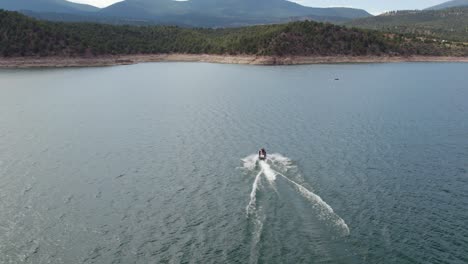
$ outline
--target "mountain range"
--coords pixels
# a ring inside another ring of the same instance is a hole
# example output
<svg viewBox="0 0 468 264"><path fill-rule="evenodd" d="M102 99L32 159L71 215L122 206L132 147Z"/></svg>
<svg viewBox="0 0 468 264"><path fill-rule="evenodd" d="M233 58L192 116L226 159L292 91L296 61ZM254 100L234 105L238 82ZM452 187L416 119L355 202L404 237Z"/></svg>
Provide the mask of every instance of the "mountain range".
<svg viewBox="0 0 468 264"><path fill-rule="evenodd" d="M285 0L195 0L185 1L163 0L127 0L110 6L102 10L102 13L117 16L154 17L154 16L183 15L193 14L204 15L208 17L233 18L275 18L282 19L292 17L312 16L315 17L331 17L339 19L351 19L370 16L370 14L363 10L348 8L317 8L307 7Z"/></svg>
<svg viewBox="0 0 468 264"><path fill-rule="evenodd" d="M455 7L459 7L468 6L468 0L454 0L446 2L445 2L441 4L427 8L426 10L438 10Z"/></svg>
<svg viewBox="0 0 468 264"><path fill-rule="evenodd" d="M30 16L45 20L72 22L96 22L110 24L150 25L154 24L175 25L187 27L235 27L260 24L284 23L293 21L308 20L337 23L346 23L352 26L403 33L427 34L449 39L466 40L466 10L444 11L448 8L468 6L468 0L454 0L420 11L405 11L391 12L374 17L364 10L349 8L318 8L308 7L285 0L190 0L186 1L164 0L127 0L119 2L102 9L89 5L73 3L66 0L0 0L0 9L19 11Z"/></svg>
<svg viewBox="0 0 468 264"><path fill-rule="evenodd" d="M0 0L0 8L5 10L16 11L26 10L38 12L45 12L68 13L91 12L99 11L99 8L90 5L80 4L75 3L64 0Z"/></svg>
<svg viewBox="0 0 468 264"><path fill-rule="evenodd" d="M144 24L171 24L198 27L227 27L259 24L280 23L306 19L318 21L339 22L371 16L367 11L361 9L345 8L315 8L303 6L286 0L194 0L186 1L164 0L126 0L101 9L87 5L72 3L65 0L0 0L0 8L8 10L20 11L27 14L44 19L69 21L73 19L77 21L84 21L107 22L110 18L117 23L137 22ZM73 15L68 17L64 14Z"/></svg>
<svg viewBox="0 0 468 264"><path fill-rule="evenodd" d="M387 32L409 34L424 36L428 36L445 40L464 42L468 42L468 6L466 7L458 7L435 10L426 10L420 11L416 10L408 11L396 11L383 14L378 16L354 20L346 23L349 26L382 31Z"/></svg>

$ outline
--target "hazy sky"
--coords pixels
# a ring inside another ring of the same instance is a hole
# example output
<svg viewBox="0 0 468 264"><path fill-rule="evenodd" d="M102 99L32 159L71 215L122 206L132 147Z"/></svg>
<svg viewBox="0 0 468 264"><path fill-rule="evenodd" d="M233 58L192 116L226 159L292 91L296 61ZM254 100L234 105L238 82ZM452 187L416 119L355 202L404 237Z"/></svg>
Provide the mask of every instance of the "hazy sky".
<svg viewBox="0 0 468 264"><path fill-rule="evenodd" d="M434 5L447 1L448 0L295 0L293 1L305 5L319 7L326 7L339 6L360 8L365 9L370 12L374 14L378 14L387 11L400 9L422 9ZM74 2L85 3L101 7L107 6L111 4L120 1L118 0L70 0Z"/></svg>

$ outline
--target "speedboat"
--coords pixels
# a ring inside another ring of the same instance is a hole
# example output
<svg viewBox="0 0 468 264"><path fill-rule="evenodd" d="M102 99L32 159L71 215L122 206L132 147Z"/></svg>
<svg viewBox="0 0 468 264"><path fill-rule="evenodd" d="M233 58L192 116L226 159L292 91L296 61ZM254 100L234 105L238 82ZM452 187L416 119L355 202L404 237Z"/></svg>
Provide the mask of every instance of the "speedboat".
<svg viewBox="0 0 468 264"><path fill-rule="evenodd" d="M266 160L267 156L265 149L262 148L259 152L259 160Z"/></svg>

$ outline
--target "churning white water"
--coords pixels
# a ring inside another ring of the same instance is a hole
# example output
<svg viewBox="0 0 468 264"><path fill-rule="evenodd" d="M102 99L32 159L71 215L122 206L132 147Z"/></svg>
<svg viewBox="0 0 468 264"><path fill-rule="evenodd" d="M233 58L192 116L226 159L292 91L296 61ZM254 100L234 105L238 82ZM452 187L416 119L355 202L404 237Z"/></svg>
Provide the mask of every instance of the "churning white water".
<svg viewBox="0 0 468 264"><path fill-rule="evenodd" d="M291 161L290 159L280 154L273 154L269 155L267 160L263 161L258 159L257 155L253 154L242 159L244 168L250 171L260 170L255 177L250 195L250 200L246 209L248 215L256 214L257 191L259 190L262 176L267 180L271 188L274 188L275 181L279 179L285 180L296 192L310 203L311 207L315 209L319 218L320 219L334 226L344 235L349 235L349 228L345 221L338 215L334 211L332 207L328 204L318 195L309 190L286 175L272 168L273 165L279 170L288 172L288 169L292 168ZM277 192L279 190L273 189Z"/></svg>

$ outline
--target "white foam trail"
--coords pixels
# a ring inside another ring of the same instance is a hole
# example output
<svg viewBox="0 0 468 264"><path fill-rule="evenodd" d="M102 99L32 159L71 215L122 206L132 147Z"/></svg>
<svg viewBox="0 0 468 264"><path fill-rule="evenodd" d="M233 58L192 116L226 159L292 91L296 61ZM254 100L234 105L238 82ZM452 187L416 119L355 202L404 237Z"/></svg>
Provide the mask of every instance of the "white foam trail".
<svg viewBox="0 0 468 264"><path fill-rule="evenodd" d="M273 164L278 165L282 168L282 169L287 170L294 167L292 164L292 161L288 158L278 153L268 154L268 160L270 160Z"/></svg>
<svg viewBox="0 0 468 264"><path fill-rule="evenodd" d="M253 241L251 245L250 254L250 262L248 262L253 264L258 263L258 245L260 241L262 232L263 230L263 220L257 215L255 215L254 222L255 231L254 232Z"/></svg>
<svg viewBox="0 0 468 264"><path fill-rule="evenodd" d="M263 173L263 170L261 170L257 175L255 178L250 196L250 200L248 205L246 208L247 215L248 215L256 210L256 195L258 188L259 183L261 174Z"/></svg>
<svg viewBox="0 0 468 264"><path fill-rule="evenodd" d="M241 159L243 162L243 167L248 170L254 170L256 166L256 164L258 160L258 155L254 154L248 156L243 159Z"/></svg>
<svg viewBox="0 0 468 264"><path fill-rule="evenodd" d="M275 180L276 180L276 173L275 171L271 169L271 167L268 163L264 161L260 161L260 165L262 169L263 174L264 174L269 182L269 183L273 185Z"/></svg>
<svg viewBox="0 0 468 264"><path fill-rule="evenodd" d="M344 235L349 235L350 231L349 228L343 219L336 214L331 206L326 203L321 197L310 191L301 185L291 180L287 177L280 173L276 173L295 186L299 193L310 202L316 208L320 211L319 217L322 219L331 220L335 225L341 229Z"/></svg>
<svg viewBox="0 0 468 264"><path fill-rule="evenodd" d="M256 175L250 196L250 200L247 209L247 215L254 213L256 209L256 197L262 173L264 174L271 186L277 191L275 187L275 182L278 176L280 176L293 185L296 190L305 198L310 202L313 207L319 211L319 217L320 219L329 221L341 230L344 235L349 235L349 228L343 219L335 213L332 207L325 202L322 198L298 183L292 180L281 173L274 170L271 167L266 161L259 161L261 171ZM270 154L268 159L273 165L277 165L286 172L289 168L294 168L290 159L279 154ZM255 169L258 157L255 153L241 160L244 162L244 168L251 170Z"/></svg>
<svg viewBox="0 0 468 264"><path fill-rule="evenodd" d="M250 263L258 263L258 249L257 245L258 245L260 241L263 228L263 222L262 218L258 215L256 202L257 190L259 189L261 182L260 183L262 173L264 172L262 168L256 176L252 186L252 190L250 194L250 200L248 205L246 208L247 216L250 216L253 221L254 227L253 236L253 240L251 245L250 254ZM255 169L257 159L258 159L256 155L252 155L243 160L244 162L244 167L250 170ZM261 207L258 209L261 210Z"/></svg>

